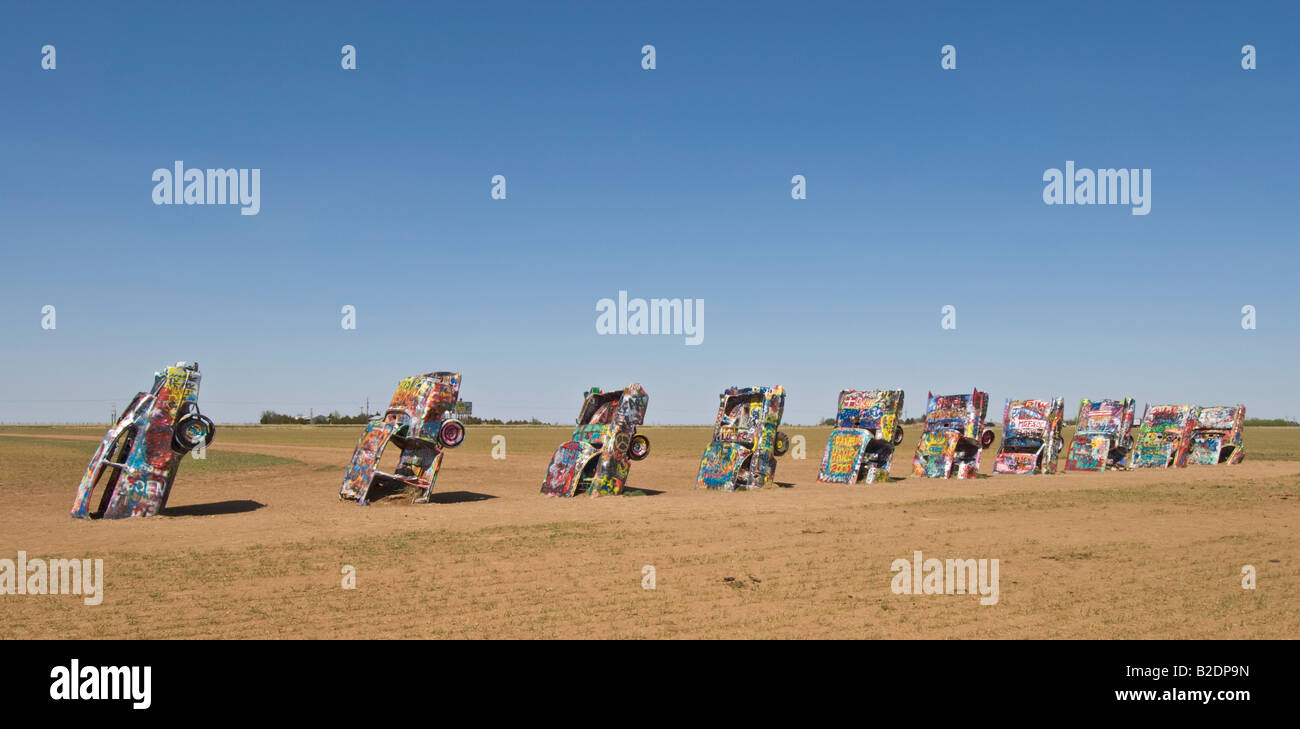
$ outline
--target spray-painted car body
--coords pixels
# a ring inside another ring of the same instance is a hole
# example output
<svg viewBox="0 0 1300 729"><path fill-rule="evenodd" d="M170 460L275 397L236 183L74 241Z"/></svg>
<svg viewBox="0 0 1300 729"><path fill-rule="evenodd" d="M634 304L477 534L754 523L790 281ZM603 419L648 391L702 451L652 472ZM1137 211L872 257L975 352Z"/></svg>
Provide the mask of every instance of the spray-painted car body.
<svg viewBox="0 0 1300 729"><path fill-rule="evenodd" d="M417 487L424 490L415 500L426 503L430 500L446 449L460 445L466 435L462 422L450 416L458 399L461 375L453 372L433 372L403 379L399 382L393 398L384 415L371 419L356 448L340 488L340 499L355 499L360 505L367 505L370 487L381 481ZM390 441L402 449L398 467L392 475L376 469L383 450Z"/></svg>
<svg viewBox="0 0 1300 729"><path fill-rule="evenodd" d="M975 388L971 395L954 395L938 396L928 393L924 427L914 456L913 476L935 478L976 478L978 472L982 451L993 443L994 432L985 425L989 395Z"/></svg>
<svg viewBox="0 0 1300 729"><path fill-rule="evenodd" d="M1243 426L1245 417L1245 406L1209 406L1200 409L1193 431L1188 462L1194 465L1211 465L1223 463L1236 464L1241 462L1244 458Z"/></svg>
<svg viewBox="0 0 1300 729"><path fill-rule="evenodd" d="M772 483L777 457L788 451L789 439L779 428L786 396L783 386L772 387L731 387L721 394L713 438L703 455L697 481L697 488L728 490L764 488Z"/></svg>
<svg viewBox="0 0 1300 729"><path fill-rule="evenodd" d="M179 362L164 372L156 372L151 391L137 394L98 446L81 481L71 515L80 518L102 517L112 519L137 516L152 516L165 508L179 466L186 453L212 443L216 426L199 412L197 400L201 378L197 363ZM107 475L98 509L91 511L90 504L96 485Z"/></svg>
<svg viewBox="0 0 1300 729"><path fill-rule="evenodd" d="M1124 469L1128 467L1128 458L1133 444L1131 434L1135 410L1135 399L1092 400L1086 399L1081 401L1075 434L1069 446L1066 467L1066 471L1104 471L1108 469Z"/></svg>
<svg viewBox="0 0 1300 729"><path fill-rule="evenodd" d="M829 436L817 479L826 483L855 483L859 481L870 483L888 480L895 448L902 441L903 431L900 421L904 398L903 390L843 390L839 395L835 428Z"/></svg>
<svg viewBox="0 0 1300 729"><path fill-rule="evenodd" d="M1131 468L1186 467L1199 408L1191 405L1146 405L1130 459Z"/></svg>
<svg viewBox="0 0 1300 729"><path fill-rule="evenodd" d="M1004 474L1036 474L1056 472L1059 455L1065 446L1061 431L1063 423L1064 398L1051 400L1028 399L1024 400L1007 400L1004 412L1002 441L994 463L994 472Z"/></svg>
<svg viewBox="0 0 1300 729"><path fill-rule="evenodd" d="M635 431L643 423L648 403L648 395L639 384L633 383L620 391L604 392L594 387L584 393L583 405L570 441L560 446L551 459L541 491L546 495L570 497L584 491L592 496L620 494L626 482L632 461L645 459L649 452L649 440Z"/></svg>

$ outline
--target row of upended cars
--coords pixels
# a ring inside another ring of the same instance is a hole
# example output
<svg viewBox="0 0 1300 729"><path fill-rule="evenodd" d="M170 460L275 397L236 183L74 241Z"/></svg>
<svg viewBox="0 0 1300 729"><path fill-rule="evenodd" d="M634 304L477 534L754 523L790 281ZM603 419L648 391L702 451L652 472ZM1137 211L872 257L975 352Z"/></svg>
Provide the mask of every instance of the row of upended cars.
<svg viewBox="0 0 1300 729"><path fill-rule="evenodd" d="M995 473L1016 474L1055 473L1061 451L1067 451L1066 470L1090 471L1240 462L1244 456L1242 434L1245 406L1148 405L1133 437L1135 400L1082 400L1075 433L1068 445L1062 436L1064 400L1007 400L1001 442L994 466ZM151 391L138 394L100 443L81 481L71 515L80 518L150 516L164 508L183 455L212 443L216 426L198 411L199 365L180 362L156 374ZM414 488L416 502L429 502L446 451L464 442L466 427L453 416L459 396L461 373L433 372L402 379L386 411L368 422L344 476L339 497L367 504L375 485ZM572 437L555 450L540 490L550 496L621 494L632 464L649 456L650 440L636 428L643 424L648 403L647 391L636 382L616 391L586 390ZM696 488L726 490L763 488L773 483L778 458L790 451L791 439L779 429L787 393L780 387L733 387L721 392L712 440L702 456ZM903 390L843 390L839 396L835 426L826 444L817 479L828 484L889 481L895 449L903 442ZM971 394L927 396L925 416L913 460L912 476L935 478L973 478L978 474L982 452L994 444L995 434L987 420L988 394L975 388ZM402 449L393 473L379 471L379 459L389 442ZM97 487L102 494L97 508L90 505Z"/></svg>

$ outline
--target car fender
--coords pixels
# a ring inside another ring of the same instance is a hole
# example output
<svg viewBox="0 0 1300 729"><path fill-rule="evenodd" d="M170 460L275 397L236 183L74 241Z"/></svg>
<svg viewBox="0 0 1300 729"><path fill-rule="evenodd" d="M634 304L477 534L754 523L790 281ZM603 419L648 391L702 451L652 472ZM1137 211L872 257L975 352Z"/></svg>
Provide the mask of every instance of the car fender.
<svg viewBox="0 0 1300 729"><path fill-rule="evenodd" d="M553 496L568 497L574 496L582 474L593 457L600 453L587 442L571 441L558 447L548 465L547 474L541 489L542 493Z"/></svg>
<svg viewBox="0 0 1300 729"><path fill-rule="evenodd" d="M825 483L839 483L850 484L856 482L867 446L872 437L871 432L865 429L847 428L838 428L830 432L819 471L818 480Z"/></svg>
<svg viewBox="0 0 1300 729"><path fill-rule="evenodd" d="M394 421L387 419L371 421L360 439L345 475L340 490L340 498L353 499L365 504L365 498L374 477L378 462L384 448L392 437L398 426Z"/></svg>
<svg viewBox="0 0 1300 729"><path fill-rule="evenodd" d="M125 430L135 425L142 413L148 412L154 400L153 394L139 393L133 401L132 406L125 410L117 422L108 432L93 455L89 465L81 480L71 513L72 517L91 519L90 505L95 485L106 460L110 457L114 445ZM130 454L122 454L124 459Z"/></svg>
<svg viewBox="0 0 1300 729"><path fill-rule="evenodd" d="M740 466L751 453L750 449L738 443L722 441L713 441L703 454L697 481L697 489L718 489L730 491L736 488L736 479Z"/></svg>
<svg viewBox="0 0 1300 729"><path fill-rule="evenodd" d="M946 429L944 430L922 433L915 454L912 475L933 478L947 478L950 473L956 453L957 445L962 436L955 430Z"/></svg>
<svg viewBox="0 0 1300 729"><path fill-rule="evenodd" d="M1102 471L1106 470L1107 459L1115 439L1111 435L1083 433L1075 435L1070 444L1066 467L1066 471Z"/></svg>

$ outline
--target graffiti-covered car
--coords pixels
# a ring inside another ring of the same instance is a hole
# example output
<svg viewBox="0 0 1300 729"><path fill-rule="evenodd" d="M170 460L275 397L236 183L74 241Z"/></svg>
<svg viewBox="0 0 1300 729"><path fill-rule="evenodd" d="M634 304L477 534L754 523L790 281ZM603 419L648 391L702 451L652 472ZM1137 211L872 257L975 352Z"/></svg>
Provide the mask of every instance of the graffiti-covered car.
<svg viewBox="0 0 1300 729"><path fill-rule="evenodd" d="M900 421L904 398L903 390L843 390L839 395L835 428L829 436L819 471L818 480L827 483L855 483L859 481L870 483L888 480L895 448L903 440L903 430Z"/></svg>
<svg viewBox="0 0 1300 729"><path fill-rule="evenodd" d="M1081 400L1075 434L1069 446L1066 467L1066 471L1102 471L1118 468L1128 468L1128 457L1133 445L1131 434L1135 411L1135 399Z"/></svg>
<svg viewBox="0 0 1300 729"><path fill-rule="evenodd" d="M634 383L621 390L606 392L594 387L584 393L582 406L571 439L559 447L551 459L541 491L547 495L569 497L585 492L592 496L621 493L629 473L631 462L644 459L649 453L650 443L646 436L636 433L637 426L643 424L649 397L640 384Z"/></svg>
<svg viewBox="0 0 1300 729"><path fill-rule="evenodd" d="M1004 412L1002 441L994 463L994 472L1004 474L1039 474L1056 472L1059 455L1065 446L1062 433L1064 406L1064 398L1051 400L1030 399L1024 400L1007 400Z"/></svg>
<svg viewBox="0 0 1300 729"><path fill-rule="evenodd" d="M1190 405L1147 405L1142 416L1129 463L1134 468L1161 468L1186 466L1199 407Z"/></svg>
<svg viewBox="0 0 1300 729"><path fill-rule="evenodd" d="M977 477L982 451L993 444L995 434L985 423L989 394L975 389L971 394L938 396L928 393L924 424L913 462L913 476L934 478L973 478Z"/></svg>
<svg viewBox="0 0 1300 729"><path fill-rule="evenodd" d="M215 436L215 424L199 412L198 397L201 377L198 365L181 361L156 374L150 391L137 394L98 446L81 481L71 515L80 518L102 517L110 519L154 515L165 508L180 464L186 454L209 445ZM102 483L101 501L93 511L90 506L94 490Z"/></svg>
<svg viewBox="0 0 1300 729"><path fill-rule="evenodd" d="M1200 409L1193 431L1188 462L1195 465L1234 464L1240 463L1244 458L1243 427L1246 409L1242 404L1235 406L1209 406Z"/></svg>
<svg viewBox="0 0 1300 729"><path fill-rule="evenodd" d="M773 387L731 387L721 394L712 441L703 454L696 487L726 490L763 488L771 484L778 456L785 455L791 442L786 434L778 431L783 411L786 394L784 388L778 385Z"/></svg>
<svg viewBox="0 0 1300 729"><path fill-rule="evenodd" d="M446 449L460 445L467 434L463 424L451 415L458 400L461 374L452 372L432 372L401 380L385 413L370 420L355 450L340 489L340 498L355 500L363 506L369 503L368 495L372 485L383 483L403 487L415 487L423 491L414 498L417 503L429 503ZM389 442L402 449L397 468L390 474L376 469L383 451Z"/></svg>

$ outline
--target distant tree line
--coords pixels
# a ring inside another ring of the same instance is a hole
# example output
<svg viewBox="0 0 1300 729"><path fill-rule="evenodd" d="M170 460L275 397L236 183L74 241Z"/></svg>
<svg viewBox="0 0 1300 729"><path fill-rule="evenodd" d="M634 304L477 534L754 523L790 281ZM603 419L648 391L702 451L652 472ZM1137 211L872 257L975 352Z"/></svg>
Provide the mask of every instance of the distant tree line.
<svg viewBox="0 0 1300 729"><path fill-rule="evenodd" d="M338 411L333 411L326 415L317 415L313 417L296 416L284 414L269 410L265 410L261 414L259 424L339 425L351 425L367 423L371 416L364 413L350 416L341 415Z"/></svg>
<svg viewBox="0 0 1300 729"><path fill-rule="evenodd" d="M1243 419L1243 425L1250 426L1300 426L1300 422L1292 419L1276 418L1270 419Z"/></svg>

